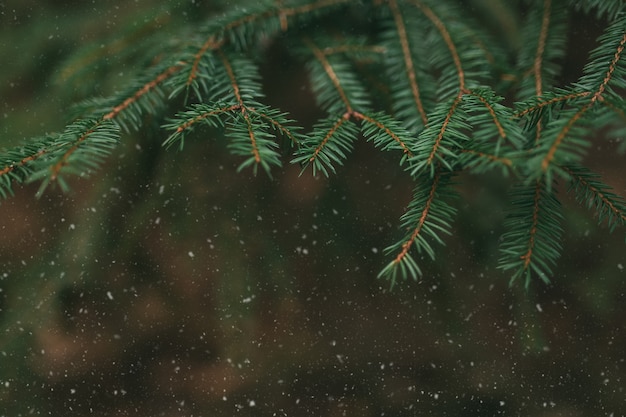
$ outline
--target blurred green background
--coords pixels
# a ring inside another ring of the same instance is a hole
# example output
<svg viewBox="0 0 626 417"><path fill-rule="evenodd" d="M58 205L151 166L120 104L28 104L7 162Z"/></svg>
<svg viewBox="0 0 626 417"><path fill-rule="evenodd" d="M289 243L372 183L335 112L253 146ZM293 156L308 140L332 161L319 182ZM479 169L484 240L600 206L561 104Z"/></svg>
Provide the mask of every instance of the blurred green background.
<svg viewBox="0 0 626 417"><path fill-rule="evenodd" d="M228 154L221 138L188 141L183 153L161 148L165 133L149 126L143 132L128 136L94 179L73 179L71 194L50 188L40 200L34 198L38 184L16 187L14 197L0 204L0 416L39 415L66 416L203 416L207 415L294 416L620 416L624 411L626 329L623 324L626 309L623 235L598 228L589 212L564 195L567 212L564 251L551 286L536 282L527 293L495 269L506 182L495 178L464 177L455 232L435 263L425 261L422 281L404 283L391 290L375 276L388 259L381 250L396 238L398 220L410 198L412 185L393 161L362 142L336 177L314 179L287 163L270 178L235 172L238 160ZM151 35L166 37L168 32L212 9L211 2L115 1L11 1L0 2L0 147L11 146L32 136L62 129L72 101L120 89L142 62ZM263 68L269 100L306 124L315 120L304 71L278 46ZM575 15L564 79L576 79L601 25L586 17ZM591 152L590 163L623 196L626 190L621 159L607 142ZM498 15L512 43L520 16ZM99 61L88 73L81 73L81 63ZM499 2L472 2L476 7Z"/></svg>

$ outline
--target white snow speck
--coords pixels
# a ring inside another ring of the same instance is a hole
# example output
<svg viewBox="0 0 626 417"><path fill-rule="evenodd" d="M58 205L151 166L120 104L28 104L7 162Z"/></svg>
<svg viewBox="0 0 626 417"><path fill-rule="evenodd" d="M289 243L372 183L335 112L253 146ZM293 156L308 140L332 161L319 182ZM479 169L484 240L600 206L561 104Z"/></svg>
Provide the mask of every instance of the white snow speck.
<svg viewBox="0 0 626 417"><path fill-rule="evenodd" d="M537 311L539 312L543 312L543 310L540 304L538 303L537 302L536 307Z"/></svg>
<svg viewBox="0 0 626 417"><path fill-rule="evenodd" d="M110 299L108 300L112 300L114 299L112 294L111 291L107 291L106 295L108 296L106 297Z"/></svg>
<svg viewBox="0 0 626 417"><path fill-rule="evenodd" d="M159 188L159 192L158 190L159 195L162 195L164 192L164 187L165 189L164 185L161 185Z"/></svg>
<svg viewBox="0 0 626 417"><path fill-rule="evenodd" d="M623 271L624 270L624 266L620 263L618 263L617 266L620 271Z"/></svg>
<svg viewBox="0 0 626 417"><path fill-rule="evenodd" d="M249 402L248 402L250 407L255 407L256 404L254 400L249 400Z"/></svg>
<svg viewBox="0 0 626 417"><path fill-rule="evenodd" d="M188 255L190 258L194 258L195 256L193 252L191 250L190 252L189 250Z"/></svg>

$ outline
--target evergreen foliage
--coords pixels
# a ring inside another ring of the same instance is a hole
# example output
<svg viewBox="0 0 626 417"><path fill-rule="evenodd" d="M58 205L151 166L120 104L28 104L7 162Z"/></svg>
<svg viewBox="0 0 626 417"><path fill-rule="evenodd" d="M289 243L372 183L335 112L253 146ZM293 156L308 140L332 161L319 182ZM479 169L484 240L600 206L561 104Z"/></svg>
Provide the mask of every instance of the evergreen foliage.
<svg viewBox="0 0 626 417"><path fill-rule="evenodd" d="M528 9L518 48L514 48L483 27L461 3L449 0L379 0L358 2L343 0L246 1L176 30L165 39L153 31L136 31L104 48L113 53L127 54L134 44L143 69L122 90L108 97L87 99L74 107L64 132L42 135L0 152L0 195L10 197L15 183L41 181L39 195L52 183L67 191L69 175L91 176L127 132L139 130L156 121L169 134L163 145L183 150L189 133L204 126L225 130L231 152L241 160L239 169L261 169L268 174L282 165L281 146L294 147L292 162L315 174L334 175L361 137L382 151L392 151L401 167L415 182L415 192L401 221L400 239L385 250L392 260L379 274L394 283L400 279L420 277L425 256L435 260L438 248L453 231L459 197L454 187L461 173L505 175L511 186L511 205L502 236L500 268L528 285L534 276L548 282L560 254L563 214L558 192L562 183L612 231L626 224L625 200L584 165L586 152L607 131L624 132L626 108L623 97L626 86L626 7L621 0L535 0L501 3L507 7ZM310 85L323 116L309 131L283 111L264 102L259 66L271 42L284 42L309 71ZM608 22L577 83L558 85L568 30L568 16L575 9ZM78 52L61 73L80 78L107 58L90 50Z"/></svg>

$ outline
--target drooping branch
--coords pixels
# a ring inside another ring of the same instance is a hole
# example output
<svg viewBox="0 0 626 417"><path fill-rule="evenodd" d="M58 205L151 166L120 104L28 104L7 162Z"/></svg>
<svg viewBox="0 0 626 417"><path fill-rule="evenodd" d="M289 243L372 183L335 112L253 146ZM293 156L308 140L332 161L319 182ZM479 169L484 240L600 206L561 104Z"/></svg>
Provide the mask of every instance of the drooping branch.
<svg viewBox="0 0 626 417"><path fill-rule="evenodd" d="M541 165L542 172L546 172L553 161L556 153L559 148L571 130L574 126L592 106L593 102L590 102L578 110L567 122L559 132L553 141L547 152L542 160Z"/></svg>
<svg viewBox="0 0 626 417"><path fill-rule="evenodd" d="M404 139L400 138L391 128L380 121L370 116L369 116L356 111L350 114L356 119L373 125L377 128L382 131L390 138L399 145L403 152L409 157L413 156L412 152L407 144Z"/></svg>
<svg viewBox="0 0 626 417"><path fill-rule="evenodd" d="M313 52L316 58L322 66L328 77L331 81L345 106L346 112L351 114L352 108L350 101L347 96L341 84L341 82L335 71L322 50L318 47L309 39L305 39L305 42L307 45Z"/></svg>
<svg viewBox="0 0 626 417"><path fill-rule="evenodd" d="M602 100L602 96L614 73L617 67L618 62L622 57L622 55L626 46L626 30L616 50L613 58L611 62L604 78L598 89L593 96L591 101Z"/></svg>
<svg viewBox="0 0 626 417"><path fill-rule="evenodd" d="M429 189L428 196L425 201L416 225L409 238L402 245L402 250L397 255L393 261L396 265L402 262L422 231L424 225L431 211L431 209L436 193L440 179L441 173L438 170Z"/></svg>
<svg viewBox="0 0 626 417"><path fill-rule="evenodd" d="M524 261L523 266L524 270L528 269L528 267L533 258L533 254L535 249L535 241L537 233L537 226L539 217L540 207L540 200L541 196L542 184L540 180L536 180L535 187L533 202L532 207L532 221L530 229L528 234L527 249L525 253L520 257Z"/></svg>
<svg viewBox="0 0 626 417"><path fill-rule="evenodd" d="M455 112L457 107L461 101L462 97L461 94L455 98L440 128L439 133L436 138L426 162L427 165L432 165L443 140L445 134L449 124Z"/></svg>
<svg viewBox="0 0 626 417"><path fill-rule="evenodd" d="M406 29L404 21L396 0L389 0L389 4L394 18L401 46L404 59L404 64L406 73L410 86L411 93L417 109L424 125L428 124L428 120L421 97L420 88L417 82L416 76L416 72L413 61Z"/></svg>
<svg viewBox="0 0 626 417"><path fill-rule="evenodd" d="M411 2L422 11L427 18L431 21L440 33L444 41L448 48L450 54L455 66L458 78L459 91L464 92L466 91L465 78L465 73L462 66L460 57L455 44L444 22L425 4L418 0L411 0Z"/></svg>

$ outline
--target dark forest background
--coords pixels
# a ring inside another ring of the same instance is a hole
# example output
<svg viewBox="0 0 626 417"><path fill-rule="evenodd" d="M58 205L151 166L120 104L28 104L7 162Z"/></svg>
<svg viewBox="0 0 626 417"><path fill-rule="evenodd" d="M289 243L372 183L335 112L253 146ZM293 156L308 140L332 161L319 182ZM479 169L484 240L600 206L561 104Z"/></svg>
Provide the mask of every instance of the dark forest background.
<svg viewBox="0 0 626 417"><path fill-rule="evenodd" d="M395 162L366 143L359 143L352 158L331 179L313 178L287 162L270 177L235 171L239 161L227 152L223 138L200 135L179 152L160 147L166 133L149 127L127 138L93 179L73 179L68 195L52 187L39 199L34 198L38 184L17 187L13 198L0 202L0 416L37 415L68 416L189 416L193 415L308 416L618 416L624 413L626 308L623 235L598 227L589 212L568 198L564 250L551 285L536 282L526 291L495 268L505 180L468 178L460 192L467 203L461 206L453 235L435 262L425 261L422 281L402 283L392 290L375 276L388 260L381 252L396 237L398 220L411 196L412 184ZM172 2L174 12L167 12L166 1L101 1L0 1L0 146L10 146L32 136L63 129L70 103L88 93L105 94L121 87L133 74L133 61L122 52L134 39L202 16L212 9L211 2ZM280 44L271 45L263 69L268 100L305 123L316 120L305 71ZM603 23L574 13L563 78L566 83L577 79ZM623 159L607 140L589 151L590 164L623 196L626 192ZM522 14L497 14L497 1L473 1L468 7L493 7L485 18L513 44ZM81 74L66 61L80 48L93 48L93 56L108 56L93 74Z"/></svg>

